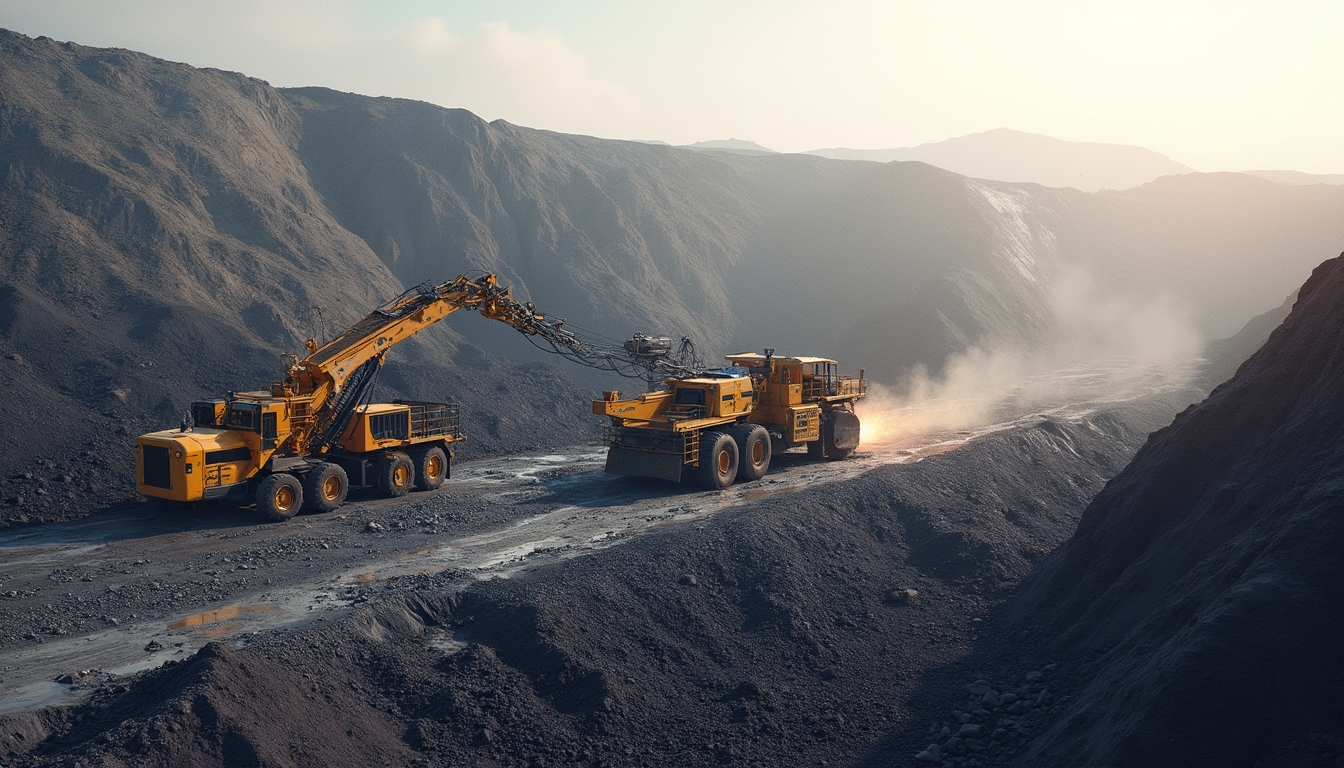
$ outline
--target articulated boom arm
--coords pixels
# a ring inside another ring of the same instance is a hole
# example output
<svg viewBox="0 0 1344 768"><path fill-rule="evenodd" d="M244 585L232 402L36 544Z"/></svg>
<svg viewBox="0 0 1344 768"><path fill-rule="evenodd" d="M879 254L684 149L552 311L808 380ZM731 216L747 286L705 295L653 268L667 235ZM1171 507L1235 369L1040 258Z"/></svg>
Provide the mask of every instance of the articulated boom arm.
<svg viewBox="0 0 1344 768"><path fill-rule="evenodd" d="M308 356L290 366L286 380L275 387L274 395L306 399L311 417L296 427L292 445L297 450L324 450L343 430L352 409L361 399L390 348L461 309L476 310L485 317L507 323L522 333L545 341L549 350L585 366L653 381L669 376L690 375L699 368L689 339L683 339L681 349L673 355L669 339L651 339L639 335L619 348L589 342L562 328L563 320L546 318L530 302L520 303L511 298L511 288L499 286L493 273L474 280L464 275L440 285L421 284L376 310L322 347L312 340L307 341Z"/></svg>
<svg viewBox="0 0 1344 768"><path fill-rule="evenodd" d="M478 281L463 276L437 286L425 284L412 289L386 305L375 310L335 339L320 347L310 340L308 357L291 367L286 383L296 395L315 392L327 384L338 391L358 368L374 358L382 359L390 348L461 309L478 309L482 315L511 324L524 333L537 333L540 328L558 327L560 322L548 321L529 304L520 304L511 298L511 289L499 286L494 275L486 275Z"/></svg>
<svg viewBox="0 0 1344 768"><path fill-rule="evenodd" d="M571 347L580 345L571 335L559 329L563 321L548 320L529 303L521 304L511 299L511 288L499 286L493 273L476 280L463 276L439 285L421 284L374 311L330 342L320 347L312 340L307 341L309 356L291 366L284 387L294 394L316 394L313 410L318 410L327 397L343 388L350 377L365 364L376 359L379 365L392 347L461 309L476 309L485 317L508 323L524 334L542 335L553 344Z"/></svg>
<svg viewBox="0 0 1344 768"><path fill-rule="evenodd" d="M421 284L369 314L332 341L319 347L312 339L307 342L309 355L290 366L286 380L277 386L275 394L308 399L308 411L314 417L296 431L293 445L302 451L304 446L320 451L340 434L353 408L372 384L373 375L391 348L460 309L476 309L484 316L508 323L524 334L544 336L553 346L576 347L579 343L559 327L563 321L549 320L535 311L531 303L521 304L512 299L510 288L499 286L494 275L488 274L476 280L463 276L439 285Z"/></svg>

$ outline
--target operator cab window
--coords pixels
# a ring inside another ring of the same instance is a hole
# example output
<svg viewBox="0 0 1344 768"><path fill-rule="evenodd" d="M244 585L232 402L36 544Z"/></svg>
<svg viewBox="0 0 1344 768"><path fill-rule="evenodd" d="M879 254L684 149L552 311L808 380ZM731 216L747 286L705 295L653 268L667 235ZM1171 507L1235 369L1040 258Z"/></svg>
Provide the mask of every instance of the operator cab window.
<svg viewBox="0 0 1344 768"><path fill-rule="evenodd" d="M245 430L260 431L260 409L258 405L250 404L231 403L229 407L226 418L227 426Z"/></svg>
<svg viewBox="0 0 1344 768"><path fill-rule="evenodd" d="M687 388L677 390L675 402L682 405L699 405L703 406L705 401L705 394L704 390Z"/></svg>

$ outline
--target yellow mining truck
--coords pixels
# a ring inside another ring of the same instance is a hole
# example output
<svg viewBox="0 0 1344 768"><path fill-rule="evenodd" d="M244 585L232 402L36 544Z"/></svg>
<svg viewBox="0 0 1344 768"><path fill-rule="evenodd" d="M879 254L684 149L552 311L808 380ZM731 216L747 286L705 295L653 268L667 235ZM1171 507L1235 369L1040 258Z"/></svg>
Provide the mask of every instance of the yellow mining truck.
<svg viewBox="0 0 1344 768"><path fill-rule="evenodd" d="M738 481L757 480L766 473L773 453L805 445L810 458L846 459L859 445L860 423L853 406L867 392L863 370L857 378L839 375L836 361L812 357L778 357L768 348L763 353L729 355L730 369L666 380L664 389L626 400L613 390L591 404L593 413L609 417L607 472L680 481L689 478L710 489L723 489Z"/></svg>
<svg viewBox="0 0 1344 768"><path fill-rule="evenodd" d="M560 327L563 321L546 319L530 304L513 301L509 288L499 286L493 274L475 280L464 276L441 285L421 284L373 312L329 343L306 342L308 357L292 361L285 379L261 390L231 393L224 399L194 402L180 429L148 433L138 438L137 491L144 496L169 502L192 502L215 499L255 500L258 510L270 520L287 520L302 508L322 513L340 507L351 488L375 488L390 496L404 495L412 486L434 490L449 476L453 443L465 439L459 429L457 407L443 403L408 401L367 404L377 372L392 347L460 309L473 309L488 318L508 323L524 334L540 336L559 351L584 353L583 345Z"/></svg>

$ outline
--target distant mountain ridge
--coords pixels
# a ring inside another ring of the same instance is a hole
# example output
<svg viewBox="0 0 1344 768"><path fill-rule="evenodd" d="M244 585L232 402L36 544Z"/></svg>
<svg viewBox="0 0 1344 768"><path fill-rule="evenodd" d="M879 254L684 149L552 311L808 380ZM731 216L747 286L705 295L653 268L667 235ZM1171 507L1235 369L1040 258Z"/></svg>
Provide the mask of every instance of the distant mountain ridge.
<svg viewBox="0 0 1344 768"><path fill-rule="evenodd" d="M1193 169L1156 152L1141 147L1092 142L1073 142L1005 128L1000 128L908 148L865 150L838 148L813 150L806 153L834 159L876 161L922 161L969 177L1012 182L1029 182L1051 187L1069 187L1091 192L1106 189L1127 189L1152 181L1160 176L1194 173Z"/></svg>
<svg viewBox="0 0 1344 768"><path fill-rule="evenodd" d="M749 140L732 139L714 140L702 141L687 145L681 145L681 148L699 151L710 150L750 155L762 155L779 154L778 152Z"/></svg>
<svg viewBox="0 0 1344 768"><path fill-rule="evenodd" d="M1248 170L1241 173L1260 177L1283 184L1299 185L1316 184L1344 185L1344 174L1313 174L1290 170Z"/></svg>

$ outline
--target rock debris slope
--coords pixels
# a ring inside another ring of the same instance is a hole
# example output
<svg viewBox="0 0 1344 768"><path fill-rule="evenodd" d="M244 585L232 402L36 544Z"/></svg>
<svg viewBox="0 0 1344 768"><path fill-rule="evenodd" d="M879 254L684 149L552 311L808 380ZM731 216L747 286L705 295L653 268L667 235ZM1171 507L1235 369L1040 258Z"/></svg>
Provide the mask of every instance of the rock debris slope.
<svg viewBox="0 0 1344 768"><path fill-rule="evenodd" d="M1336 765L1344 756L1344 548L1344 255L1320 265L1300 290L1291 314L1231 380L1155 435L1088 507L1073 538L1040 568L1013 607L1019 624L1052 626L1063 649L1086 660L1087 683L1056 722L1019 761L1024 765Z"/></svg>
<svg viewBox="0 0 1344 768"><path fill-rule="evenodd" d="M244 650L213 648L126 685L114 680L87 706L45 714L43 733L6 745L19 767L71 764L216 765L276 758L297 765L367 765L370 749L385 749L396 764L467 765L834 765L857 760L890 728L908 719L907 702L926 674L965 653L991 603L1001 598L1075 526L1079 511L1153 427L1169 418L1174 401L1152 399L1079 418L1049 420L999 433L920 463L883 467L840 485L773 495L589 555L514 576L452 589L471 575L449 572L400 578L371 589L368 602L346 620L252 637ZM693 500L668 496L668 518L683 504L710 504L715 494L696 493ZM403 507L388 513L410 521L418 512ZM244 699L252 685L267 695Z"/></svg>

